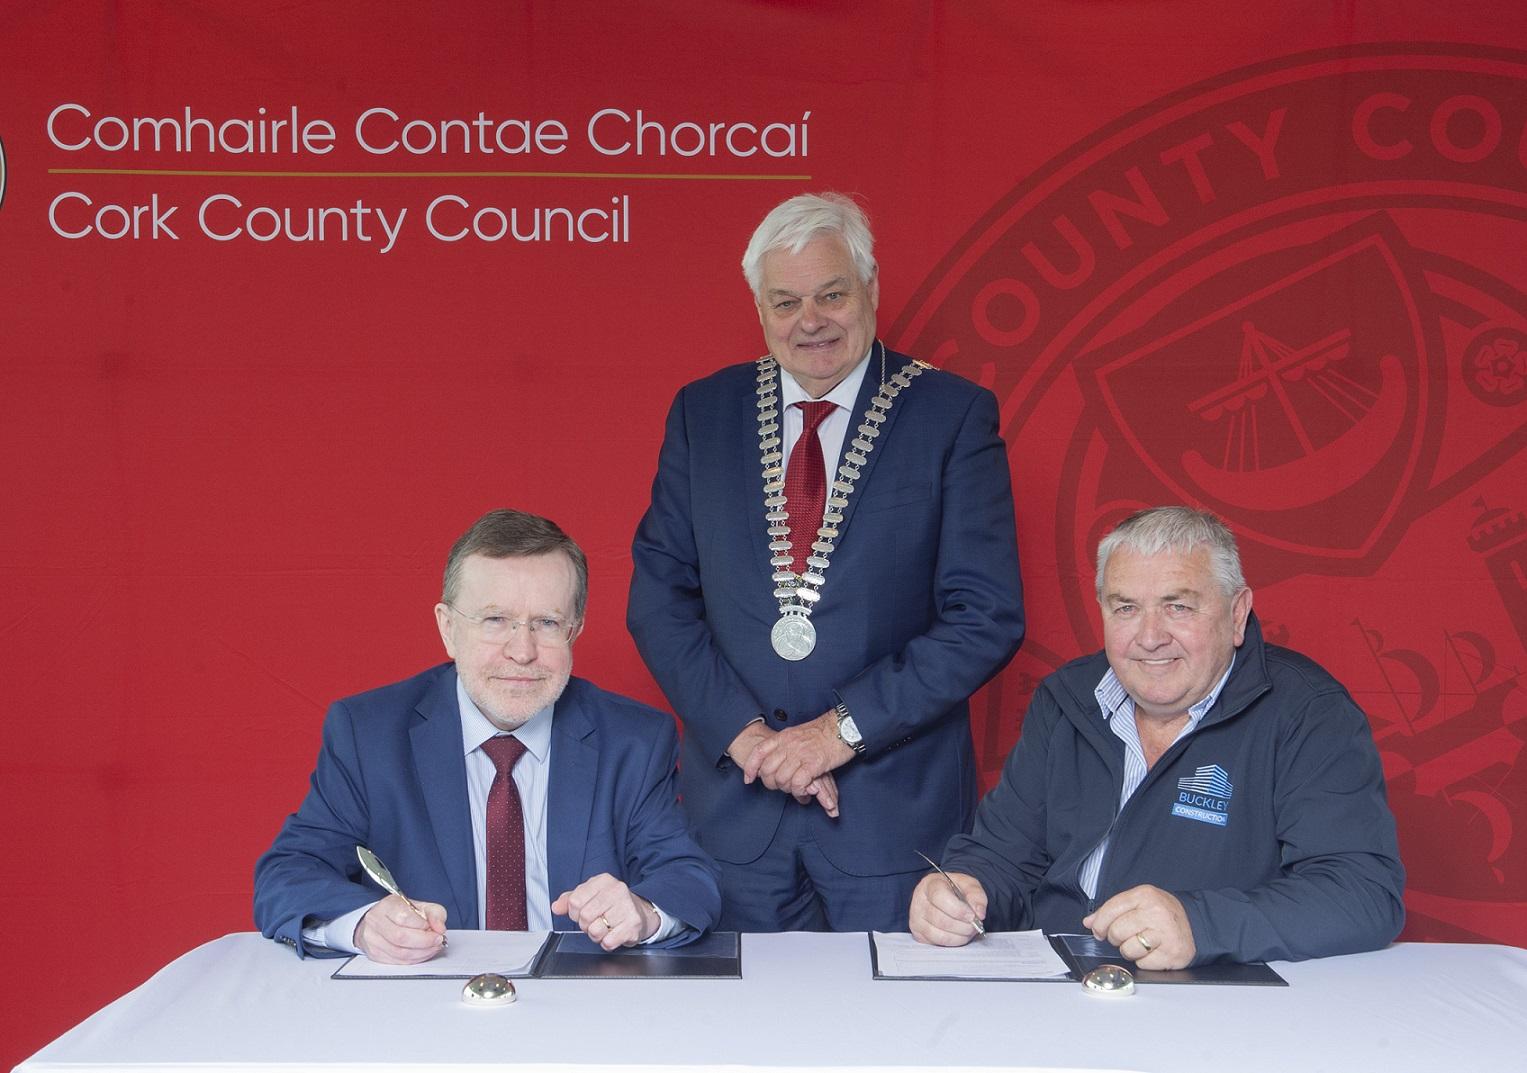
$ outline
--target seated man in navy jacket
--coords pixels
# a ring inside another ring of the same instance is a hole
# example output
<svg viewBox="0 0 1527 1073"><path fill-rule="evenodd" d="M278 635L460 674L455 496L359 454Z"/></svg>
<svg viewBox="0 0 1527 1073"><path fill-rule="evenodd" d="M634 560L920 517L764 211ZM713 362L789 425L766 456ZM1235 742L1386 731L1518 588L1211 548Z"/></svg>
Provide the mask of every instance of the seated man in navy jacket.
<svg viewBox="0 0 1527 1073"><path fill-rule="evenodd" d="M942 862L970 903L967 907L939 875L926 876L915 890L909 915L913 935L927 943L958 946L972 939L976 916L996 930L1090 931L1145 969L1172 969L1214 960L1300 959L1372 949L1390 942L1403 924L1403 872L1378 757L1366 717L1339 682L1298 653L1263 643L1233 536L1218 518L1182 507L1163 507L1134 514L1099 543L1096 581L1106 651L1072 662L1040 684L999 783L978 807L973 832L951 839Z"/></svg>
<svg viewBox="0 0 1527 1073"><path fill-rule="evenodd" d="M500 509L484 516L452 547L435 616L450 662L389 686L336 702L327 714L321 749L308 796L255 867L255 918L263 933L309 956L363 952L376 961L411 964L438 954L446 927L518 930L577 927L606 949L638 943L682 943L713 925L721 907L715 865L692 839L677 799L675 777L677 739L673 718L571 676L573 643L582 629L587 592L587 561L579 548L552 521ZM374 850L425 916L367 882L355 856L358 843Z"/></svg>

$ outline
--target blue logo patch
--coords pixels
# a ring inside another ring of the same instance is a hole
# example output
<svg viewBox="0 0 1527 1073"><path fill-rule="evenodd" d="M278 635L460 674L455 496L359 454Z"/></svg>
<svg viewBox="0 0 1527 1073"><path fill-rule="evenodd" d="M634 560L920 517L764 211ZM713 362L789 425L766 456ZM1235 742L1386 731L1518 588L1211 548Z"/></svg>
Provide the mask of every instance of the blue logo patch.
<svg viewBox="0 0 1527 1073"><path fill-rule="evenodd" d="M1219 764L1200 766L1194 774L1178 779L1179 792L1171 810L1171 815L1223 827L1228 825L1228 810L1233 787L1227 772Z"/></svg>

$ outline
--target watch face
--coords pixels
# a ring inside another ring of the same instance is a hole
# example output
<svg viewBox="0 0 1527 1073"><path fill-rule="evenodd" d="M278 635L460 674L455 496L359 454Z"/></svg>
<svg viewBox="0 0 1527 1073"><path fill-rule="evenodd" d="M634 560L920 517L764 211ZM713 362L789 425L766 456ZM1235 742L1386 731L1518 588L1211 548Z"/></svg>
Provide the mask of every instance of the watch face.
<svg viewBox="0 0 1527 1073"><path fill-rule="evenodd" d="M862 743L862 737L852 717L845 715L840 717L838 724L839 735L851 746Z"/></svg>

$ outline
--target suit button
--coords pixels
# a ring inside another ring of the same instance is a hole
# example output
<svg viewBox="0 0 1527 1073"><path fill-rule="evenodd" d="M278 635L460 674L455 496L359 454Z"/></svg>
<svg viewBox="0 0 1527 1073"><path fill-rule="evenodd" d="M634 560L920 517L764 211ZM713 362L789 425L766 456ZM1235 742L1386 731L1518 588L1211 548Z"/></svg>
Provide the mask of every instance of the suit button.
<svg viewBox="0 0 1527 1073"><path fill-rule="evenodd" d="M777 721L782 723L787 722L789 717L787 712L782 709L776 708L773 713L774 717Z"/></svg>

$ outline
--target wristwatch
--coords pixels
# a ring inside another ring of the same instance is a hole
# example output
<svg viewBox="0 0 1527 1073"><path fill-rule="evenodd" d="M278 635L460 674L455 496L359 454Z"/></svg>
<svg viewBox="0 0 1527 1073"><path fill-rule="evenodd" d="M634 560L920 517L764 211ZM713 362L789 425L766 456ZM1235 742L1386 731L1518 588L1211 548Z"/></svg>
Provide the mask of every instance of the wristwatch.
<svg viewBox="0 0 1527 1073"><path fill-rule="evenodd" d="M840 700L835 705L835 710L837 714L836 731L841 742L849 747L856 754L864 754L865 746L862 735L856 725L845 704Z"/></svg>

